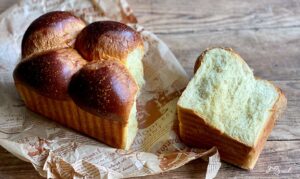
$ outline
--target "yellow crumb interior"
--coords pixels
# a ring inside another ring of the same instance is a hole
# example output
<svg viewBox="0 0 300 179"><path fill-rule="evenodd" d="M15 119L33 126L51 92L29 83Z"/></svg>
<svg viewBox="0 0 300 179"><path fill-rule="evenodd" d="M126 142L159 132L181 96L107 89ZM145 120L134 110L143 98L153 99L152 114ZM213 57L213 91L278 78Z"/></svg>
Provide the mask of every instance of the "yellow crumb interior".
<svg viewBox="0 0 300 179"><path fill-rule="evenodd" d="M179 100L178 105L183 108L189 109L194 111L205 120L206 123L210 125L231 137L249 146L254 146L265 123L268 119L272 108L278 97L278 94L275 87L267 81L261 80L256 80L251 69L248 66L239 56L229 51L220 48L216 48L207 52L204 57L201 65L183 93Z"/></svg>
<svg viewBox="0 0 300 179"><path fill-rule="evenodd" d="M143 65L142 60L144 53L142 48L136 48L136 49L132 51L132 52L128 54L127 58L126 65L128 69L136 81L139 87L141 88L144 84L145 82L143 76Z"/></svg>
<svg viewBox="0 0 300 179"><path fill-rule="evenodd" d="M145 82L143 76L144 76L143 71L143 65L142 60L144 53L143 49L141 48L137 48L128 54L127 58L126 65L129 71L141 89ZM125 135L126 137L126 145L125 149L129 149L136 135L138 129L136 103L136 99L130 112L130 113L126 131L127 135ZM137 96L141 93L139 92L138 92Z"/></svg>
<svg viewBox="0 0 300 179"><path fill-rule="evenodd" d="M136 112L137 114L136 105L136 101L133 105L132 109L131 109L128 122L127 127L127 137L125 134L126 138L126 145L125 150L128 150L130 147L132 143L133 142L136 135L138 129L138 125L136 117L137 116Z"/></svg>

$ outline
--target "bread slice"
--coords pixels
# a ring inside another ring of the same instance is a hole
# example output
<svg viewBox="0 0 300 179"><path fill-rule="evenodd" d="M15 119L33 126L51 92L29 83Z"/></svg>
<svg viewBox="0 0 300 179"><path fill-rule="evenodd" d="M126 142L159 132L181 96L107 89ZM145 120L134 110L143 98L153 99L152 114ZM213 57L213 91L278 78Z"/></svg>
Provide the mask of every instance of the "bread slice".
<svg viewBox="0 0 300 179"><path fill-rule="evenodd" d="M217 147L220 153L221 159L245 169L253 169L261 151L274 125L275 121L286 106L287 101L281 90L267 81L255 78L252 71L241 57L230 49L217 48L207 50L202 53L196 62L195 67L195 74L184 91L178 102L178 113L180 133L181 139L188 145L202 148Z"/></svg>

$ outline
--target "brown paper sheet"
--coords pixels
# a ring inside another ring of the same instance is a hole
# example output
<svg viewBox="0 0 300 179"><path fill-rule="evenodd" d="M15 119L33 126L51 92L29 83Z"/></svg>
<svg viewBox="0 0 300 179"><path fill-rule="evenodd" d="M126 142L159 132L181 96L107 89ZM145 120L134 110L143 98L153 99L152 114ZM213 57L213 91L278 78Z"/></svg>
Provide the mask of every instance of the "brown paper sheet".
<svg viewBox="0 0 300 179"><path fill-rule="evenodd" d="M0 15L0 145L19 158L32 164L41 175L48 178L122 178L149 175L175 169L197 158L210 155L206 178L211 178L215 177L220 167L220 159L216 149L207 150L191 149L181 143L176 133L177 127L176 104L181 91L187 84L188 78L184 70L168 47L154 34L145 30L139 25L129 6L125 0L55 0L51 1L41 0L23 0L13 6ZM90 138L75 132L29 111L19 97L14 86L12 75L12 71L20 59L20 46L23 34L32 21L44 13L54 10L64 10L73 12L89 23L94 21L110 19L127 23L141 32L145 44L146 54L143 60L146 83L138 99L138 116L139 130L131 149L127 151L111 148Z"/></svg>

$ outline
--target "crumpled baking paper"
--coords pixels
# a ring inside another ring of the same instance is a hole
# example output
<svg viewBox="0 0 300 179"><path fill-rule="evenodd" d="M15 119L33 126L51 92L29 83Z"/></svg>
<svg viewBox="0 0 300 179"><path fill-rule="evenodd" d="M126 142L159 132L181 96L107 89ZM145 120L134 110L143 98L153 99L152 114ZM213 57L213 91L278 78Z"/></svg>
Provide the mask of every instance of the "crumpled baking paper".
<svg viewBox="0 0 300 179"><path fill-rule="evenodd" d="M220 167L220 159L215 148L208 150L193 149L186 146L179 139L176 132L178 127L176 111L176 105L178 98L188 82L188 78L184 70L168 47L154 34L145 30L139 25L128 4L125 0L55 0L51 1L43 0L23 0L8 9L0 15L0 145L20 159L31 163L42 176L49 178L121 178L151 175L175 169L199 157L209 156L206 178L211 178L215 177ZM138 133L130 150L126 151L109 147L95 140L66 128L48 119L33 113L27 109L17 93L13 82L12 73L15 66L20 60L20 53L22 36L32 21L44 13L56 10L62 10L71 11L89 23L101 20L114 20L126 23L141 32L145 45L146 52L143 62L146 83L138 99Z"/></svg>

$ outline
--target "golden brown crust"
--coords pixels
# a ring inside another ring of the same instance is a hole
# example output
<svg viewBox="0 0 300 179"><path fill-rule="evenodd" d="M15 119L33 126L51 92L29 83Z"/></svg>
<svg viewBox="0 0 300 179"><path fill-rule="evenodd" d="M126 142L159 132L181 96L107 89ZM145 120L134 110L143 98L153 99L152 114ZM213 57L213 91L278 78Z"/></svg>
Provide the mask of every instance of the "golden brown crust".
<svg viewBox="0 0 300 179"><path fill-rule="evenodd" d="M271 111L272 111L256 142L253 146L248 146L240 141L234 139L207 123L205 121L200 115L196 114L193 110L187 109L177 106L180 131L179 129L180 137L183 142L190 146L202 148L210 148L216 146L220 154L222 160L245 169L253 169L266 141L274 126L276 120L284 110L286 106L287 101L285 96L280 89L275 87L277 90L279 95L277 100L274 104ZM195 63L194 70L195 74L199 68L207 52L214 48L209 48L202 53L197 59ZM234 55L239 56L239 55L229 48L221 48L230 52ZM241 62L246 63L242 59Z"/></svg>
<svg viewBox="0 0 300 179"><path fill-rule="evenodd" d="M143 41L138 33L126 25L116 22L100 22L94 23L81 33L82 35L77 42L77 49L84 55L86 59L82 58L80 54L74 48L76 39L81 30L85 27L85 23L80 19L68 12L55 11L45 14L34 21L27 30L23 38L22 45L22 60L17 66L14 71L14 78L16 87L21 97L29 109L64 125L72 128L99 140L113 147L124 149L128 149L131 145L127 141L129 126L128 119L136 115L131 113L135 108L136 97L139 87L130 72L126 67L125 61L129 53L138 48L143 48Z"/></svg>
<svg viewBox="0 0 300 179"><path fill-rule="evenodd" d="M41 16L31 23L31 24L24 34L22 41L22 58L26 58L32 54L54 49L70 47L74 44L77 35L85 26L85 22L80 19L69 12L58 11L54 11L45 14Z"/></svg>
<svg viewBox="0 0 300 179"><path fill-rule="evenodd" d="M255 146L254 149L256 152L257 150L256 155L252 155L253 160L247 164L247 165L249 169L253 169L257 160L259 156L261 151L262 151L266 141L270 134L274 126L276 121L286 108L287 104L287 99L281 89L275 87L278 92L279 95L277 100L274 104L271 110L272 112L270 114L268 122L266 122L264 127L259 136L254 146Z"/></svg>
<svg viewBox="0 0 300 179"><path fill-rule="evenodd" d="M271 114L262 131L263 131L259 137L255 146L251 147L244 144L239 141L232 138L223 133L219 130L205 123L205 120L191 110L183 108L179 106L177 107L178 113L180 137L183 142L188 145L193 147L206 148L210 148L216 146L220 154L222 160L245 169L253 169L258 158L268 137L272 130L276 120L284 110L286 106L286 99L283 93L280 91L278 99L274 105L272 109L273 113Z"/></svg>
<svg viewBox="0 0 300 179"><path fill-rule="evenodd" d="M40 114L53 120L63 125L71 128L82 133L86 134L115 148L128 149L126 142L126 136L128 128L128 124L123 123L118 121L107 120L99 117L79 108L71 99L67 100L57 100L43 96L37 93L33 90L21 84L16 84L16 87L27 107L34 112Z"/></svg>
<svg viewBox="0 0 300 179"><path fill-rule="evenodd" d="M137 48L143 48L143 42L140 34L128 26L124 24L118 22L110 21L98 21L100 22L95 22L87 26L81 31L76 40L75 47L84 58L89 61L95 60L106 59L115 59L119 60L123 63L125 63L126 58L128 54Z"/></svg>
<svg viewBox="0 0 300 179"><path fill-rule="evenodd" d="M69 82L73 74L77 72L86 62L74 49L68 48L66 49L54 50L43 53L33 56L28 59L22 61L18 64L13 73L15 82L24 84L35 90L40 94L48 97L60 100L66 99L68 97L67 90Z"/></svg>
<svg viewBox="0 0 300 179"><path fill-rule="evenodd" d="M71 97L79 107L93 114L101 117L106 119L110 119L120 121L127 122L129 115L131 109L132 109L138 89L138 87L133 78L129 73L125 66L119 62L114 60L101 60L91 62L85 66L73 76L69 86L69 93Z"/></svg>

